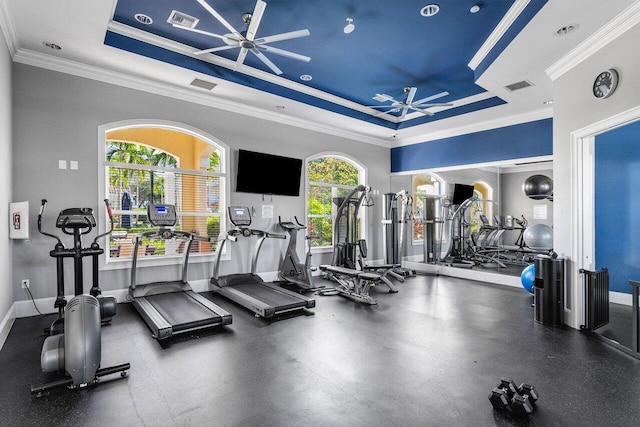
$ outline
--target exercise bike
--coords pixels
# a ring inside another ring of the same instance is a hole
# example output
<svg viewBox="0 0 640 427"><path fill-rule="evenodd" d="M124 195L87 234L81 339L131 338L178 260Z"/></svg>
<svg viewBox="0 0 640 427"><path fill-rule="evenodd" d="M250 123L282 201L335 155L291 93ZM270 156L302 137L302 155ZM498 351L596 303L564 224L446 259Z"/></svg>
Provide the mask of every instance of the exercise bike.
<svg viewBox="0 0 640 427"><path fill-rule="evenodd" d="M41 354L41 367L43 372L59 372L64 374L61 378L47 383L31 386L31 393L40 396L50 389L57 387L66 386L71 389L80 388L98 382L97 378L118 372L123 378L130 367L129 363L106 368L100 368L101 354L101 327L103 323L109 323L116 312L117 302L115 298L102 296L98 283L98 256L104 253L97 240L113 232L113 217L107 198L105 203L110 221L110 228L107 232L97 235L89 247L82 247L82 236L91 232L96 226L96 221L91 208L68 208L60 212L55 225L65 234L73 236L73 247L65 247L60 237L42 230L42 219L47 201L43 198L38 218L38 231L42 234L57 240L54 248L49 255L57 260L57 295L54 306L58 311L58 317L46 331L49 335L44 342ZM74 258L74 297L67 303L65 296L64 281L64 258ZM93 265L93 285L89 294L84 294L83 285L83 261L84 257L92 257Z"/></svg>
<svg viewBox="0 0 640 427"><path fill-rule="evenodd" d="M311 247L310 242L304 263L300 262L296 249L297 241L297 232L306 228L306 226L300 223L296 217L294 217L295 223L290 221L283 221L279 215L278 220L280 227L288 232L290 237L286 251L280 264L279 279L285 282L295 284L302 291L311 291L325 288L322 286L318 286L314 284L312 273L315 269L311 264ZM306 240L310 240L316 237L312 236L306 236Z"/></svg>

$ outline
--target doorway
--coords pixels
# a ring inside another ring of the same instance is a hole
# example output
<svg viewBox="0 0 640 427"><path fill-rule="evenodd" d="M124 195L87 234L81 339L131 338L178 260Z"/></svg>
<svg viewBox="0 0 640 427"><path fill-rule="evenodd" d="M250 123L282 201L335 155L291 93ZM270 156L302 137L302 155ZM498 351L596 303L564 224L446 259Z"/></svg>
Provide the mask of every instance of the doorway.
<svg viewBox="0 0 640 427"><path fill-rule="evenodd" d="M628 348L631 342L631 290L627 280L640 278L640 263L633 260L634 255L640 254L640 240L632 228L621 233L620 228L633 222L638 197L631 193L638 179L634 179L634 164L640 163L640 149L636 161L628 150L636 151L633 143L640 131L640 106L624 113L572 133L572 163L575 180L572 186L572 196L575 201L573 240L576 265L569 278L575 285L568 289L567 301L573 317L574 325L585 325L585 300L584 279L579 271L583 269L594 271L604 268L609 269L610 323L596 330L601 335L611 339Z"/></svg>

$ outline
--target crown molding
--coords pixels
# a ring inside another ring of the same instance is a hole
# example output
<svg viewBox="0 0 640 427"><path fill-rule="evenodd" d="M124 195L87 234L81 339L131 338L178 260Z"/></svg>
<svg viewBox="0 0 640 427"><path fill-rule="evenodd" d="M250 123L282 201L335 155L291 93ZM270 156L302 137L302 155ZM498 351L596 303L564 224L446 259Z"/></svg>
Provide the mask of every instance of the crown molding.
<svg viewBox="0 0 640 427"><path fill-rule="evenodd" d="M317 122L285 115L273 112L224 99L216 98L209 94L203 94L196 91L129 75L43 54L25 49L19 49L14 56L15 62L111 84L210 107L309 130L345 138L374 145L390 148L389 142Z"/></svg>
<svg viewBox="0 0 640 427"><path fill-rule="evenodd" d="M636 1L617 16L581 43L562 58L545 70L546 74L554 81L590 57L611 42L625 33L640 22L640 2Z"/></svg>
<svg viewBox="0 0 640 427"><path fill-rule="evenodd" d="M14 57L17 51L18 42L17 41L16 30L12 20L10 18L12 15L6 0L0 0L0 29L5 39L11 57Z"/></svg>
<svg viewBox="0 0 640 427"><path fill-rule="evenodd" d="M509 9L505 15L468 64L471 69L475 71L476 69L496 45L530 2L530 0L517 0Z"/></svg>

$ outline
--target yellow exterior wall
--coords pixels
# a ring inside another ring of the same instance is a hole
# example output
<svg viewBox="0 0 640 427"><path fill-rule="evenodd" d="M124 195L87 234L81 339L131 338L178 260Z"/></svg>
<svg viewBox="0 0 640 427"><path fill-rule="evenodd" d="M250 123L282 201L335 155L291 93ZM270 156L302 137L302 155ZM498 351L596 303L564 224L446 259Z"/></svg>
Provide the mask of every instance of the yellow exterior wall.
<svg viewBox="0 0 640 427"><path fill-rule="evenodd" d="M150 127L152 128L132 128L113 131L106 134L106 140L140 144L156 148L168 153L177 158L179 167L183 169L201 170L200 160L204 155L208 159L213 147L209 144L189 134L169 129ZM182 181L183 188L193 188L193 193L184 193L181 202L183 211L201 211L207 207L197 206L197 201L201 199L200 195L205 189L198 186L198 177L188 176L183 176ZM183 229L187 231L194 231L200 235L206 235L206 223L198 225L194 217L182 218Z"/></svg>

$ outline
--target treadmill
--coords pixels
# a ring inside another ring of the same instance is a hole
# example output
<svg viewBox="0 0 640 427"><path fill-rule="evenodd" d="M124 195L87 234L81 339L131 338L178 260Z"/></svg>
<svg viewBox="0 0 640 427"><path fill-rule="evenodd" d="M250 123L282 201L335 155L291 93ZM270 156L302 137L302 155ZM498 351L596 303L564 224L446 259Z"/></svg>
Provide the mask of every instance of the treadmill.
<svg viewBox="0 0 640 427"><path fill-rule="evenodd" d="M131 281L129 289L129 298L152 332L152 336L158 340L162 340L178 334L215 326L227 325L232 323L232 315L203 296L193 291L187 280L188 261L191 245L194 240L209 241L188 232L171 230L169 227L175 226L177 218L175 206L166 204L149 204L147 211L148 219L151 225L161 227L157 230L145 232L136 236L131 271ZM177 280L153 282L145 284L137 284L136 279L138 248L142 239L147 238L162 238L166 240L177 238L185 241L182 269L182 278Z"/></svg>
<svg viewBox="0 0 640 427"><path fill-rule="evenodd" d="M225 236L220 240L214 255L213 275L210 282L214 291L240 305L254 312L257 317L270 318L278 314L315 307L315 299L287 290L273 283L263 281L260 276L256 274L257 261L260 250L264 241L268 238L277 238L286 239L287 236L249 228L251 224L251 215L248 207L230 206L228 210L230 220L235 228L227 232ZM238 237L258 236L253 255L250 273L233 274L219 277L219 268L220 256L227 241L236 242Z"/></svg>

